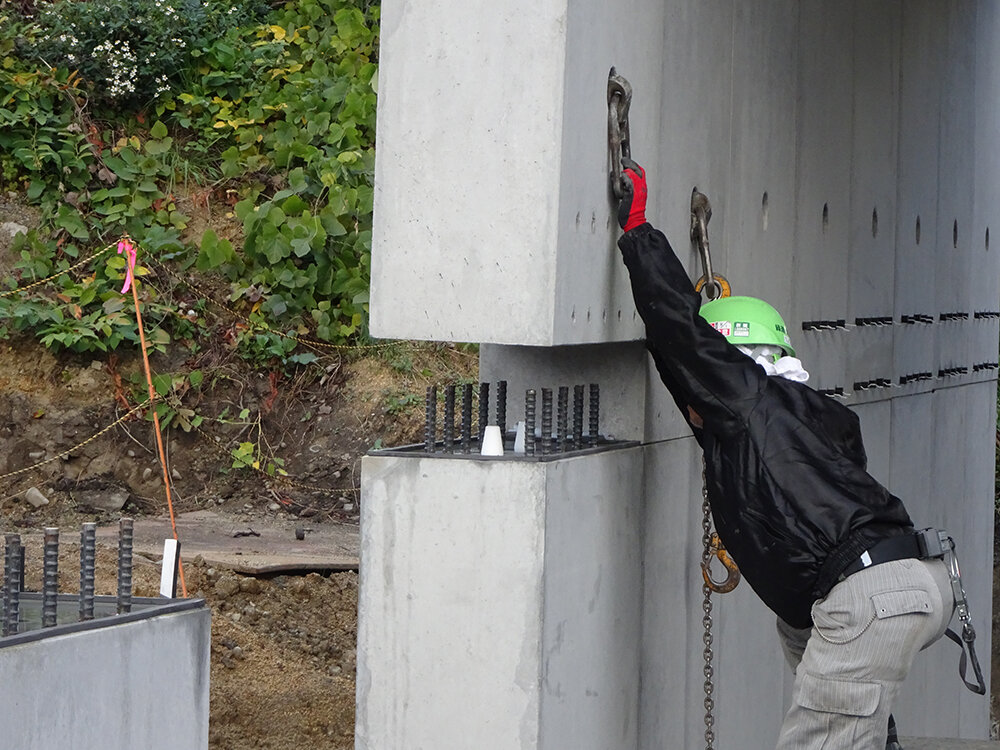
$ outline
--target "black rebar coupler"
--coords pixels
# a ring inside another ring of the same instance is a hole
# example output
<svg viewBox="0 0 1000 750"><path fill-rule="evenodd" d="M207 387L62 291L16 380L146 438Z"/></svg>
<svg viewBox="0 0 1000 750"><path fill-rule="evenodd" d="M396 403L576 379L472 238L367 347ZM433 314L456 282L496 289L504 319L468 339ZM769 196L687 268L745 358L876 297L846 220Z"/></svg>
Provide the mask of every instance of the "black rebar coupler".
<svg viewBox="0 0 1000 750"><path fill-rule="evenodd" d="M436 438L436 425L437 391L436 386L428 386L426 390L425 403L425 415L424 448L425 452L432 453L435 451Z"/></svg>
<svg viewBox="0 0 1000 750"><path fill-rule="evenodd" d="M58 600L58 562L59 528L47 527L44 531L43 580L42 623L43 628L56 626L57 622Z"/></svg>

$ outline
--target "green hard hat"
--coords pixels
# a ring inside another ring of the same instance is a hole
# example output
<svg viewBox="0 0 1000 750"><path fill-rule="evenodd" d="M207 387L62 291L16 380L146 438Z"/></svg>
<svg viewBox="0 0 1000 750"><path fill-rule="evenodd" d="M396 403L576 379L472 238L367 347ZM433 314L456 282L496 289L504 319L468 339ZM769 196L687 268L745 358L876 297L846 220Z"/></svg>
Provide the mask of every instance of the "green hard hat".
<svg viewBox="0 0 1000 750"><path fill-rule="evenodd" d="M780 347L788 356L795 356L795 351L791 344L784 321L778 312L767 302L758 298L742 296L729 296L709 301L701 306L700 314L732 344L748 346L761 345L772 345Z"/></svg>

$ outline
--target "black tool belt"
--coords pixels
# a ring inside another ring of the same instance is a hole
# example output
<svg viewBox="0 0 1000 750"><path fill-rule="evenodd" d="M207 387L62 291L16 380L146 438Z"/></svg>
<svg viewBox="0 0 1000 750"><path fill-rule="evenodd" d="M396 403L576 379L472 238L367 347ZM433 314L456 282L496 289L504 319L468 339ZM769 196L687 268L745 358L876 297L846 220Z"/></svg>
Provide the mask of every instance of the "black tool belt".
<svg viewBox="0 0 1000 750"><path fill-rule="evenodd" d="M838 580L842 581L852 574L871 566L896 560L912 558L920 559L943 556L943 551L928 548L925 539L925 532L922 531L886 538L878 542L847 565L840 573Z"/></svg>

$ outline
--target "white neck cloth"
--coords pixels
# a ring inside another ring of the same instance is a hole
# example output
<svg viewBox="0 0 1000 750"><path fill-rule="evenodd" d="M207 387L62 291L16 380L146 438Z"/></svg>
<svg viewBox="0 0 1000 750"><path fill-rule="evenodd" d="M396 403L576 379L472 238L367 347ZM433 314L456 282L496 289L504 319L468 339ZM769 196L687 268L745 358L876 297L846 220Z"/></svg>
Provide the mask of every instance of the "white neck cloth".
<svg viewBox="0 0 1000 750"><path fill-rule="evenodd" d="M758 345L753 347L737 346L740 351L752 359L765 370L766 374L784 378L795 382L806 383L809 378L809 373L803 368L802 363L798 358L784 355L780 347L768 345Z"/></svg>

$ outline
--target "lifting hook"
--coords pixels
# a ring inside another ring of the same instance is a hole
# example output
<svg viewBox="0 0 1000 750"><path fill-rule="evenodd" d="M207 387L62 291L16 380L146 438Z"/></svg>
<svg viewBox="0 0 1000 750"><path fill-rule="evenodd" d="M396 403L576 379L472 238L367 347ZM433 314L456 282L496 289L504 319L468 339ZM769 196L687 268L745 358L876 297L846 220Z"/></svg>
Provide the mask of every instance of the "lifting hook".
<svg viewBox="0 0 1000 750"><path fill-rule="evenodd" d="M691 205L691 227L690 232L692 241L696 244L702 261L703 275L696 284L696 291L700 292L703 287L709 300L730 296L731 290L730 284L723 276L713 273L708 233L708 224L712 215L711 205L707 196L702 193L695 187L692 192Z"/></svg>
<svg viewBox="0 0 1000 750"><path fill-rule="evenodd" d="M741 577L739 569L726 550L718 534L714 532L710 536L710 541L701 565L705 585L714 593L727 593L735 589L739 583ZM716 580L712 577L710 566L712 556L716 557L727 571L727 578L721 582Z"/></svg>
<svg viewBox="0 0 1000 750"><path fill-rule="evenodd" d="M608 136L611 161L611 172L610 179L612 192L618 201L624 196L622 159L630 159L629 111L632 95L632 87L625 78L617 74L615 67L611 67L609 75L607 91L608 109Z"/></svg>

